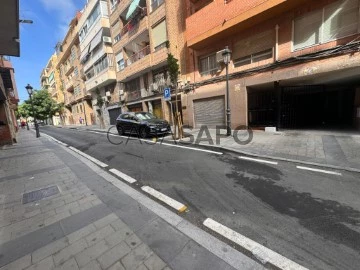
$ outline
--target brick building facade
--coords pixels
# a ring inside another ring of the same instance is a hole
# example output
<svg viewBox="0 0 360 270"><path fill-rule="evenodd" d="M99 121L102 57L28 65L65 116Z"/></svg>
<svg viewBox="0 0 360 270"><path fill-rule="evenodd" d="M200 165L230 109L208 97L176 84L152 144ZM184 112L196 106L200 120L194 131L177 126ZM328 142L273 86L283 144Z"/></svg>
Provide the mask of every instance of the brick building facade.
<svg viewBox="0 0 360 270"><path fill-rule="evenodd" d="M14 70L11 63L6 57L0 56L0 145L7 144L11 144L16 142L16 135L18 127L15 113L19 100L14 74Z"/></svg>
<svg viewBox="0 0 360 270"><path fill-rule="evenodd" d="M57 64L57 68L60 75L61 85L62 91L58 92L58 96L57 98L64 101L65 109L63 116L62 116L64 124L68 125L75 124L80 124L80 119L82 119L82 124L93 124L93 110L91 102L91 95L87 92L85 88L83 67L80 62L79 28L78 24L82 14L78 12L69 25L69 29L63 41L56 46L58 62ZM63 94L63 98L59 96Z"/></svg>
<svg viewBox="0 0 360 270"><path fill-rule="evenodd" d="M117 71L117 94L118 92L122 111L148 111L159 117L172 121L171 112L171 106L175 109L175 93L173 90L171 102L165 101L163 97L163 92L166 87L170 87L170 81L167 63L167 56L169 52L179 61L181 74L185 74L185 41L184 30L185 26L184 7L184 2L175 0L149 0L131 1L127 0L123 1L109 0L111 33L112 37ZM180 109L181 108L180 95L178 97Z"/></svg>
<svg viewBox="0 0 360 270"><path fill-rule="evenodd" d="M186 0L186 5L187 77L193 85L193 90L182 95L184 124L194 127L205 125L225 125L225 65L216 61L216 53L228 45L232 52L232 60L229 65L230 81L230 100L232 128L242 125L257 127L275 126L279 128L348 128L359 127L360 113L359 66L360 55L358 51L359 41L359 0L290 1L270 0L242 1L238 0L226 1L221 0L209 1Z"/></svg>

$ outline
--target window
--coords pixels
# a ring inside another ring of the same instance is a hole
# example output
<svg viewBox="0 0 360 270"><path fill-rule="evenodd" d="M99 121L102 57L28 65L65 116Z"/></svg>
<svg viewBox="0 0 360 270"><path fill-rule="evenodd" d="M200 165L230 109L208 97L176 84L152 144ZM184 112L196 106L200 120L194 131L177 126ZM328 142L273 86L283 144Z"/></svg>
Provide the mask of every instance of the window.
<svg viewBox="0 0 360 270"><path fill-rule="evenodd" d="M269 59L273 57L273 49L269 49L267 50L249 55L244 57L239 58L234 60L234 66L237 67L249 64L258 62L264 60Z"/></svg>
<svg viewBox="0 0 360 270"><path fill-rule="evenodd" d="M308 47L318 44L324 43L332 40L355 34L358 32L359 12L359 0L341 0L326 6L323 9L312 12L294 20L294 35L293 44L294 50L302 49Z"/></svg>
<svg viewBox="0 0 360 270"><path fill-rule="evenodd" d="M76 66L74 69L74 76L77 77L78 77L79 74L78 69Z"/></svg>
<svg viewBox="0 0 360 270"><path fill-rule="evenodd" d="M216 54L211 54L211 55L204 57L200 58L199 65L200 74L203 76L204 75L208 75L218 70L218 65L216 59Z"/></svg>
<svg viewBox="0 0 360 270"><path fill-rule="evenodd" d="M88 31L97 19L99 16L101 12L99 2L94 8L90 15L89 16L86 22L79 32L79 37L81 43L86 36L88 32Z"/></svg>
<svg viewBox="0 0 360 270"><path fill-rule="evenodd" d="M76 48L74 45L71 49L71 62L73 62L76 58Z"/></svg>
<svg viewBox="0 0 360 270"><path fill-rule="evenodd" d="M109 67L108 59L107 55L105 55L97 62L96 62L94 66L96 74L98 74L104 70Z"/></svg>
<svg viewBox="0 0 360 270"><path fill-rule="evenodd" d="M137 78L135 79L125 83L125 91L130 91L128 92L135 91L139 91L140 89L140 78Z"/></svg>
<svg viewBox="0 0 360 270"><path fill-rule="evenodd" d="M151 10L153 11L157 9L160 5L164 3L164 0L152 0L151 5Z"/></svg>
<svg viewBox="0 0 360 270"><path fill-rule="evenodd" d="M158 24L153 28L152 29L152 34L154 42L154 49L157 50L165 46L167 39L167 35L166 20L164 20Z"/></svg>
<svg viewBox="0 0 360 270"><path fill-rule="evenodd" d="M121 37L120 33L114 37L114 43L112 44L115 44L120 41Z"/></svg>
<svg viewBox="0 0 360 270"><path fill-rule="evenodd" d="M74 87L74 95L77 96L81 95L81 93L80 86L78 85Z"/></svg>
<svg viewBox="0 0 360 270"><path fill-rule="evenodd" d="M121 52L117 54L116 57L117 71L123 70L125 67L125 65L123 57L123 52Z"/></svg>
<svg viewBox="0 0 360 270"><path fill-rule="evenodd" d="M114 11L115 8L118 3L118 0L110 0L111 12Z"/></svg>

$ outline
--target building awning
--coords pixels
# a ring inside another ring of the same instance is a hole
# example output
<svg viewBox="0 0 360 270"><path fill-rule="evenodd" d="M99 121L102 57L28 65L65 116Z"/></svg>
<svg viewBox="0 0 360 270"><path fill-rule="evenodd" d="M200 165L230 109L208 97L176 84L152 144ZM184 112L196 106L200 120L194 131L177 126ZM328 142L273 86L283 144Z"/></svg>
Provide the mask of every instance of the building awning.
<svg viewBox="0 0 360 270"><path fill-rule="evenodd" d="M126 20L128 20L135 11L137 8L139 4L140 0L133 0L129 7L129 8L126 15Z"/></svg>

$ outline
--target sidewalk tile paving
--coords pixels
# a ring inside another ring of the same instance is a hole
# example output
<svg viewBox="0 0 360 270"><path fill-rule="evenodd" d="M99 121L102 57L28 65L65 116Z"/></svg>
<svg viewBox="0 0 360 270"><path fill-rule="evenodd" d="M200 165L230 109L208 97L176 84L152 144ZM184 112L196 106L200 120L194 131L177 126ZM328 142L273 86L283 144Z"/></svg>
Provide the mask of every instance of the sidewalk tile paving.
<svg viewBox="0 0 360 270"><path fill-rule="evenodd" d="M163 270L178 269L196 269L206 265L208 269L234 269L222 260L194 242L172 226L153 214L145 214L140 217L135 215L131 210L140 211L136 201L110 186L108 182L92 172L84 173L85 165L59 146L45 138L36 139L33 132L20 131L17 145L2 147L0 154L0 270L78 269L125 269ZM40 200L24 204L22 200L23 193L55 185L59 188L60 193ZM256 262L251 269L263 269ZM103 189L97 194L96 187ZM125 203L120 201L123 196ZM81 172L74 169L79 167Z"/></svg>

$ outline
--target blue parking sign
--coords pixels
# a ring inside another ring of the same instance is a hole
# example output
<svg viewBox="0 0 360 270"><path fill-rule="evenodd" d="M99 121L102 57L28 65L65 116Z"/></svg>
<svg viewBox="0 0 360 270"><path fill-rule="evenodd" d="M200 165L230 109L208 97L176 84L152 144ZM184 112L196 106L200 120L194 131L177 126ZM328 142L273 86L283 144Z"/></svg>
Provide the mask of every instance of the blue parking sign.
<svg viewBox="0 0 360 270"><path fill-rule="evenodd" d="M164 91L164 99L167 100L171 100L171 92L170 88L165 88Z"/></svg>

